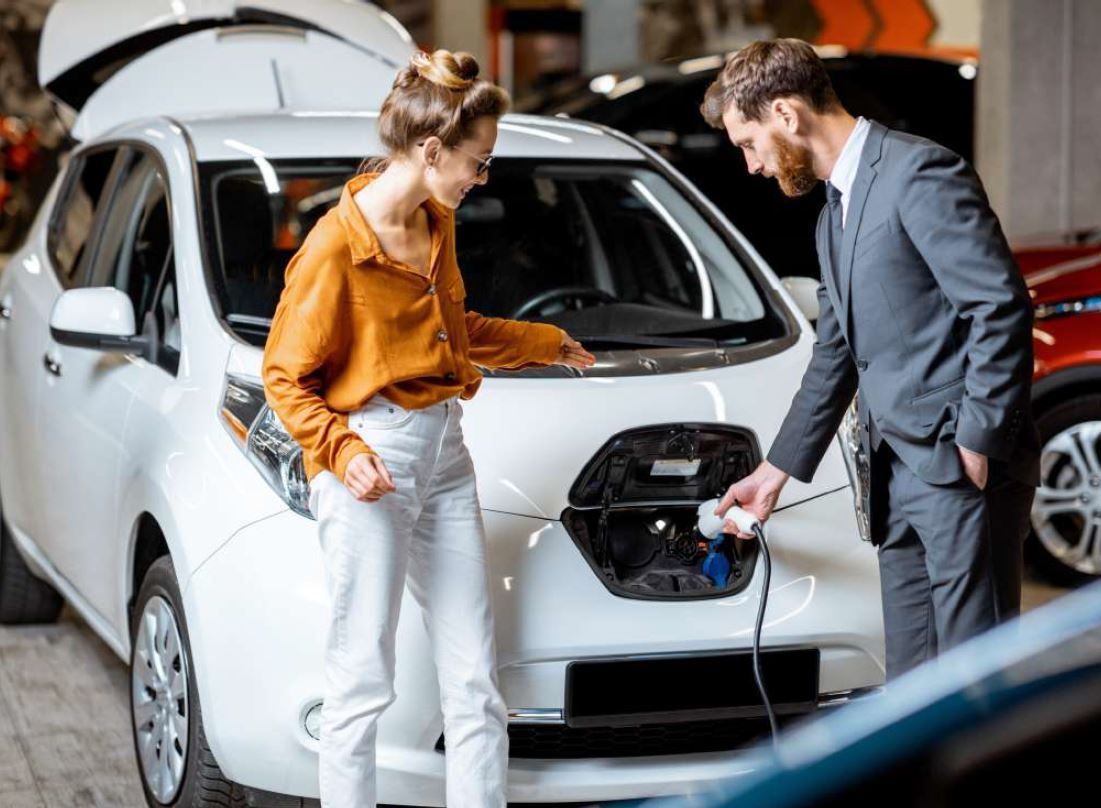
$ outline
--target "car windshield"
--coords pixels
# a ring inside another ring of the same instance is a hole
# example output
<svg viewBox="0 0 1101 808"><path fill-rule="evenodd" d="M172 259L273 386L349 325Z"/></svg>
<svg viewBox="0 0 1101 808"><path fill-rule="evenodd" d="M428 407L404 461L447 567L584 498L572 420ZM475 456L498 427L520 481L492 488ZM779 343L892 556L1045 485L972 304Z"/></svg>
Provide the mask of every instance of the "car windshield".
<svg viewBox="0 0 1101 808"><path fill-rule="evenodd" d="M490 316L554 323L593 348L735 346L785 335L785 321L773 310L728 234L718 230L667 178L640 164L503 159L494 162L490 182L469 195L456 214L456 249L467 292L466 308ZM336 201L359 161L213 162L202 165L203 220L215 289L226 322L244 339L262 346L282 288L285 267L313 225Z"/></svg>

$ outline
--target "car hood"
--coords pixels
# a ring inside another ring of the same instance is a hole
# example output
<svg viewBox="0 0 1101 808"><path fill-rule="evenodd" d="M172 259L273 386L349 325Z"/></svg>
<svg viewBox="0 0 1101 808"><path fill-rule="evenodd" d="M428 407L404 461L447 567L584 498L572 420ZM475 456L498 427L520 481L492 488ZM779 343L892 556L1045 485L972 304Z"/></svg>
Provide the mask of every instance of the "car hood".
<svg viewBox="0 0 1101 808"><path fill-rule="evenodd" d="M769 450L809 360L813 339L806 333L793 345L770 356L707 370L609 377L605 376L560 378L486 377L475 397L463 403L463 431L477 471L480 501L484 509L546 519L558 519L569 503L568 492L582 470L613 435L640 426L685 423L716 423L742 427L754 433L762 456ZM830 447L813 480L805 484L793 479L783 489L778 509L848 486L850 481L836 440ZM228 372L259 379L263 350L239 343L230 354Z"/></svg>

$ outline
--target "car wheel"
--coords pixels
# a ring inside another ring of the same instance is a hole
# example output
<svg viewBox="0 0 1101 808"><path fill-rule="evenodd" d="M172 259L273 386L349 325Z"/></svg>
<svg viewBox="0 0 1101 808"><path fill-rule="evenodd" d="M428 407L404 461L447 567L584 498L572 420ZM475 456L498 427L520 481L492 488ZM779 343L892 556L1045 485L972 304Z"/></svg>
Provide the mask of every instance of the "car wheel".
<svg viewBox="0 0 1101 808"><path fill-rule="evenodd" d="M34 575L15 546L6 524L0 519L0 624L10 624L50 623L56 621L63 604L63 598L50 584Z"/></svg>
<svg viewBox="0 0 1101 808"><path fill-rule="evenodd" d="M149 806L178 806L182 808L208 808L245 805L242 788L224 777L206 741L191 659L188 633L174 568L169 557L161 557L148 570L136 600L131 627L131 714L135 751L146 800Z"/></svg>
<svg viewBox="0 0 1101 808"><path fill-rule="evenodd" d="M1037 491L1032 510L1032 535L1028 543L1030 560L1038 572L1053 583L1066 586L1076 586L1101 577L1101 393L1077 397L1048 409L1036 419L1043 446L1041 461L1041 486Z"/></svg>

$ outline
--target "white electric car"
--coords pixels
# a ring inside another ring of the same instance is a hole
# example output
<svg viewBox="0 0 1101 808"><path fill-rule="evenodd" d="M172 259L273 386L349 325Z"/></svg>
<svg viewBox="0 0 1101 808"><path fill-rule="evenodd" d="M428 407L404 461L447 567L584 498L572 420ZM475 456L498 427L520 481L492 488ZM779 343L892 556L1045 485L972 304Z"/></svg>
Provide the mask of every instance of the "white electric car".
<svg viewBox="0 0 1101 808"><path fill-rule="evenodd" d="M75 145L24 246L0 274L0 506L0 620L50 621L65 598L131 668L135 752L149 805L218 806L229 795L263 805L314 805L327 597L299 450L263 402L261 353L288 259L365 155L379 154L373 113L410 46L399 30L366 4L265 2L265 14L218 2L174 3L192 17L141 19L130 0L60 0L48 18L42 52L44 85L75 112ZM710 544L694 531L697 506L752 469L772 441L810 356L814 335L777 278L715 208L647 148L611 130L564 120L514 116L502 120L492 178L458 210L458 244L469 310L556 323L583 340L599 359L592 368L488 372L478 396L462 405L488 536L501 685L510 713L510 800L524 802L600 800L680 793L744 770L736 750L766 730L748 656L763 578L755 542ZM765 678L780 714L795 717L844 700L883 682L883 640L875 552L859 536L846 440L835 442L811 484L789 483L766 531L774 565L763 641ZM397 700L382 718L378 739L381 801L443 806L445 741L432 658L415 602L409 601L398 630Z"/></svg>

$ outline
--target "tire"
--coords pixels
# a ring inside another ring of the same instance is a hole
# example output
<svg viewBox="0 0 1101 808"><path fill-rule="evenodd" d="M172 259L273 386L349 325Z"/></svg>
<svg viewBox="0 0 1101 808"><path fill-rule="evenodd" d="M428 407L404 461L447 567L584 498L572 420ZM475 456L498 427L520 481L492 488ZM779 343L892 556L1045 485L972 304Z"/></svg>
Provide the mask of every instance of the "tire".
<svg viewBox="0 0 1101 808"><path fill-rule="evenodd" d="M62 597L50 584L34 575L18 551L6 525L0 517L0 624L12 625L17 624L51 623L56 621L64 602Z"/></svg>
<svg viewBox="0 0 1101 808"><path fill-rule="evenodd" d="M244 790L223 775L206 740L196 685L184 610L171 558L162 555L148 570L138 594L131 623L131 679L130 708L132 732L139 773L147 803L152 808L238 808L246 804ZM159 735L157 727L166 725L186 727L186 743ZM161 684L160 701L150 699L155 690L148 686L151 682ZM167 763L164 749L156 750L166 739L172 744ZM157 675L158 664L167 673L160 681ZM173 776L170 772L172 762L177 765L180 774ZM161 710L164 717L158 726L156 713ZM146 641L154 637L152 652ZM139 709L143 723L139 729ZM148 751L143 761L143 748ZM172 637L178 636L178 645Z"/></svg>
<svg viewBox="0 0 1101 808"><path fill-rule="evenodd" d="M1092 393L1076 397L1047 409L1036 418L1043 446L1041 487L1037 492L1032 511L1032 529L1026 545L1026 555L1033 569L1050 583L1061 586L1076 587L1101 578L1101 439L1101 394ZM1074 553L1075 547L1085 547L1085 552L1079 556Z"/></svg>

